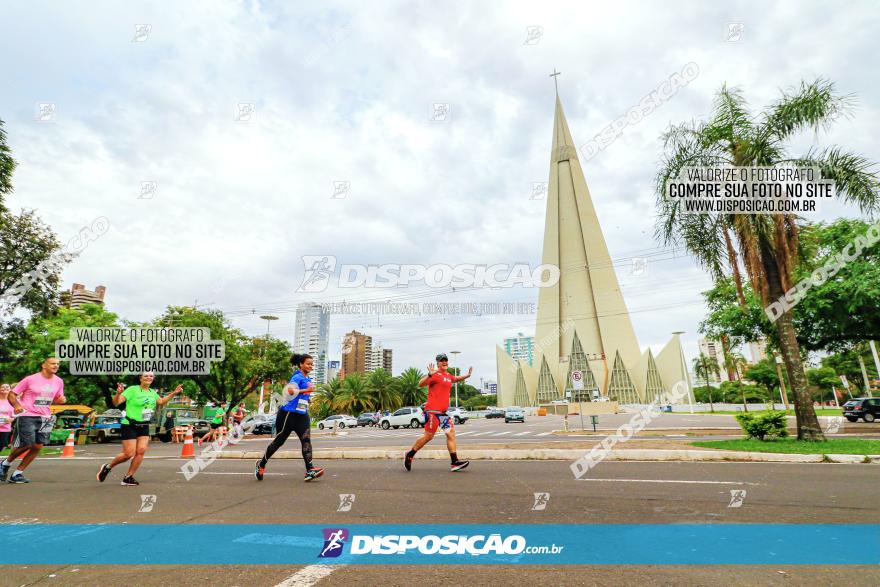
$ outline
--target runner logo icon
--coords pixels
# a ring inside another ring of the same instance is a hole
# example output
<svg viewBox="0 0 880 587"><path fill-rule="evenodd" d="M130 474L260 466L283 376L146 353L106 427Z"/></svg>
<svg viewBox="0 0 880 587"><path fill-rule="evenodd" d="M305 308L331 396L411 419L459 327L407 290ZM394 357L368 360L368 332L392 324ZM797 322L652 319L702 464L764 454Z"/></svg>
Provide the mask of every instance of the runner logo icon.
<svg viewBox="0 0 880 587"><path fill-rule="evenodd" d="M338 557L342 553L345 541L349 538L349 530L341 528L323 529L324 543L322 550L318 556L321 558L333 558Z"/></svg>

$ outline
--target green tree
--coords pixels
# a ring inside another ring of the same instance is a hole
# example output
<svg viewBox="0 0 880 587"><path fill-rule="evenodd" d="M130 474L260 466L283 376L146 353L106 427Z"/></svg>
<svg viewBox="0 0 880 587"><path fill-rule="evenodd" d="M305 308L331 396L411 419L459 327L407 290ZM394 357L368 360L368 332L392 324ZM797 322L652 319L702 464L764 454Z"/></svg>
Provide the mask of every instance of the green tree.
<svg viewBox="0 0 880 587"><path fill-rule="evenodd" d="M793 164L820 168L824 177L834 181L838 198L845 202L858 204L862 210L871 211L880 207L880 186L871 161L836 147L819 151L811 149L805 155L792 157L786 151L786 142L800 131L828 126L849 109L849 97L836 94L832 83L820 79L787 93L760 117L751 116L741 91L724 86L718 92L711 117L707 122L684 123L670 128L664 135L664 159L657 177L658 213L657 235L667 245L683 245L717 280L730 270L737 285L742 283L738 262L741 258L752 285L765 306L778 299L794 285L793 270L797 262L799 245L797 217L790 214L685 214L681 203L665 199L667 183L688 166L737 166ZM774 322L774 329L793 390L798 439L824 440L806 383L801 354L791 313L787 310ZM740 304L746 306L740 293Z"/></svg>
<svg viewBox="0 0 880 587"><path fill-rule="evenodd" d="M864 395L864 384L859 357L865 366L869 379L877 379L878 377L869 348L867 344L859 344L840 352L835 353L821 359L821 366L831 368L837 376L845 375L850 385L848 392L856 398ZM839 387L844 387L838 378ZM842 393L847 393L847 389L842 389Z"/></svg>
<svg viewBox="0 0 880 587"><path fill-rule="evenodd" d="M809 383L815 390L814 396L817 401L832 401L834 398L833 388L841 386L841 382L831 367L821 367L819 368L812 368L807 370L807 378Z"/></svg>
<svg viewBox="0 0 880 587"><path fill-rule="evenodd" d="M427 389L419 387L418 383L424 375L421 371L412 367L407 369L395 378L395 389L400 396L402 406L418 406L425 402L427 397Z"/></svg>
<svg viewBox="0 0 880 587"><path fill-rule="evenodd" d="M19 307L40 315L46 315L56 307L60 277L63 266L74 256L61 251L61 245L56 235L33 211L25 210L17 215L4 211L0 211L0 261L0 316L11 313Z"/></svg>
<svg viewBox="0 0 880 587"><path fill-rule="evenodd" d="M380 368L368 374L367 379L367 384L370 395L370 411L377 410L395 410L401 406L401 397L399 393L395 388L395 383L394 379L388 372Z"/></svg>
<svg viewBox="0 0 880 587"><path fill-rule="evenodd" d="M360 373L352 373L344 378L340 392L336 397L332 405L334 411L351 414L356 414L364 411L376 409L373 403L374 399L369 386L367 377Z"/></svg>
<svg viewBox="0 0 880 587"><path fill-rule="evenodd" d="M94 327L109 327L120 326L118 316L97 305L87 304L77 309L58 308L57 312L44 316L34 316L23 331L16 331L16 339L8 349L3 363L0 363L0 372L4 372L4 377L19 380L25 376L38 371L46 357L55 355L55 341L69 339L71 328ZM62 361L58 373L65 383L65 392L69 403L103 407L112 405L112 395L119 377L104 375L70 375L68 361Z"/></svg>
<svg viewBox="0 0 880 587"><path fill-rule="evenodd" d="M310 402L310 414L313 419L317 420L321 420L334 413L335 404L342 393L343 384L343 380L337 377L321 385L313 395Z"/></svg>
<svg viewBox="0 0 880 587"><path fill-rule="evenodd" d="M230 325L219 310L202 311L189 307L174 307L170 306L162 316L153 321L153 326L172 327L209 327L212 340L223 340L225 347L225 360L212 362L210 374L186 377L196 383L198 390L195 399L201 402L209 401L217 405L227 402L229 411L256 388L264 380L287 380L292 370L290 363L291 351L289 344L284 341L270 337L252 338ZM171 376L157 377L157 387L169 388Z"/></svg>
<svg viewBox="0 0 880 587"><path fill-rule="evenodd" d="M17 164L11 154L11 150L8 146L7 141L7 134L4 128L5 122L0 118L0 216L6 211L5 204L5 196L13 192L12 176Z"/></svg>
<svg viewBox="0 0 880 587"><path fill-rule="evenodd" d="M745 379L753 382L766 390L768 397L775 399L778 395L781 402L781 395L774 391L779 387L779 381L773 357L768 357L748 367L745 373Z"/></svg>
<svg viewBox="0 0 880 587"><path fill-rule="evenodd" d="M712 394L712 387L710 384L710 376L713 374L720 377L720 368L717 361L709 357L704 353L700 353L699 357L694 358L692 363L694 371L697 377L701 377L706 383L705 387L707 388L706 393L710 407L710 412L714 413L714 406Z"/></svg>
<svg viewBox="0 0 880 587"><path fill-rule="evenodd" d="M838 351L850 348L854 343L880 339L880 307L877 302L880 298L880 242L863 249L861 254L841 267L834 277L810 288L793 310L794 320L800 344L808 351ZM867 232L869 224L862 220L839 219L829 224L820 223L804 226L799 237L803 248L802 261L797 268L794 279L796 284L830 261Z"/></svg>

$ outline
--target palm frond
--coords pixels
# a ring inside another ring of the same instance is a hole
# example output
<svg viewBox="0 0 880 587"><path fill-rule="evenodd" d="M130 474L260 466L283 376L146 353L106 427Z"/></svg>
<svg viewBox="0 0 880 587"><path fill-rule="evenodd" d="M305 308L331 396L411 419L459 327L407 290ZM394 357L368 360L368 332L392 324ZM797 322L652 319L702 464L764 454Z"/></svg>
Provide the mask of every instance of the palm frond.
<svg viewBox="0 0 880 587"><path fill-rule="evenodd" d="M833 82L818 77L815 81L807 83L802 81L799 88L788 91L783 90L781 99L772 105L761 126L762 132L772 135L779 140L783 140L800 131L809 128L816 130L826 129L841 116L848 116L854 105L854 96L835 94Z"/></svg>
<svg viewBox="0 0 880 587"><path fill-rule="evenodd" d="M726 82L717 94L713 103L713 115L711 121L708 125L709 133L709 138L716 140L726 139L730 144L735 144L743 137L752 133L754 125L741 89L735 88L728 88Z"/></svg>
<svg viewBox="0 0 880 587"><path fill-rule="evenodd" d="M844 151L838 147L831 147L820 151L812 149L803 157L785 161L791 162L801 167L816 167L820 169L823 178L834 180L835 184L836 195L846 202L857 204L862 212L874 212L880 208L880 178L875 170L876 166L868 159L860 155Z"/></svg>

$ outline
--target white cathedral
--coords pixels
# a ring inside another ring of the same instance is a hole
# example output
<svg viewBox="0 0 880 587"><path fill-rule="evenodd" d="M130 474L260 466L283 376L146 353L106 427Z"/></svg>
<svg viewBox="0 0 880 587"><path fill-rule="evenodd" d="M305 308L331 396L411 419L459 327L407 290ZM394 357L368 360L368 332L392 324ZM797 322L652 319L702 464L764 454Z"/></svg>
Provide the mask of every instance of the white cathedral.
<svg viewBox="0 0 880 587"><path fill-rule="evenodd" d="M655 357L650 349L641 352L585 179L560 101L557 94L551 155L542 262L560 267L560 277L555 286L540 288L532 365L512 358L499 345L496 349L499 406L536 406L567 398L574 402L604 397L622 404L641 404L653 402L680 381L685 381L689 400L693 402L692 389L679 337L677 333ZM574 390L571 382L573 370L583 372L583 390Z"/></svg>

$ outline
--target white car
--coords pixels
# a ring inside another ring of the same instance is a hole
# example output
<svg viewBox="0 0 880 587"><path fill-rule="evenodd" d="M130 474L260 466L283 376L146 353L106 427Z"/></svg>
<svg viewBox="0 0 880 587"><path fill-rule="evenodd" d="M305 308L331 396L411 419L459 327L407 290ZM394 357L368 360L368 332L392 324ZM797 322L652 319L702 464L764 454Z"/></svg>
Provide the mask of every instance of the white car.
<svg viewBox="0 0 880 587"><path fill-rule="evenodd" d="M397 410L389 416L383 416L379 422L379 426L383 429L405 427L416 428L424 426L424 415L422 409L417 407L405 407Z"/></svg>
<svg viewBox="0 0 880 587"><path fill-rule="evenodd" d="M317 427L320 431L326 428L333 428L337 427L341 429L348 427L357 427L357 419L349 415L332 415L323 420L318 422Z"/></svg>
<svg viewBox="0 0 880 587"><path fill-rule="evenodd" d="M463 409L459 407L449 407L446 412L448 416L453 418L453 423L457 425L465 423L471 416Z"/></svg>

